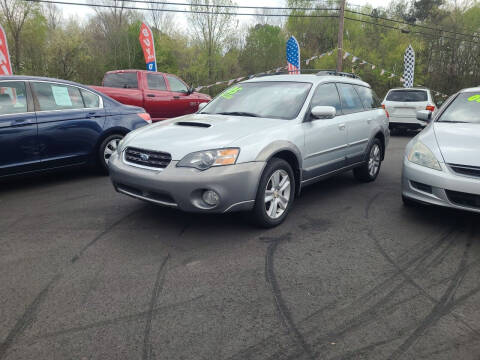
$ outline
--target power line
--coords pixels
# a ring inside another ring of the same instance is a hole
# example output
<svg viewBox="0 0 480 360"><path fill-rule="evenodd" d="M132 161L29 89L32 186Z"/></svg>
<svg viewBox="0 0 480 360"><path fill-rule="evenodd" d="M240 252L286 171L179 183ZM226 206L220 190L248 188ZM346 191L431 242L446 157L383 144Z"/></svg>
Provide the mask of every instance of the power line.
<svg viewBox="0 0 480 360"><path fill-rule="evenodd" d="M411 33L416 34L428 36L432 38L442 38L454 40L462 42L466 42L471 43L476 45L480 45L480 42L470 40L462 39L458 39L443 35L437 36L433 35L435 34L430 34L418 31L412 31L410 30ZM397 27L385 24L377 23L372 22L360 19L351 18L349 17L345 17L347 20L360 22L383 27L393 29L398 31L402 31L402 29Z"/></svg>
<svg viewBox="0 0 480 360"><path fill-rule="evenodd" d="M187 6L193 8L201 7L208 8L222 8L245 9L268 10L295 10L306 11L329 10L340 10L335 8L326 8L328 7L320 8L290 7L280 7L258 6L232 5L204 4L206 3L194 3L196 4L181 2L155 1L150 0L125 0L126 3L137 3L157 5L182 6Z"/></svg>
<svg viewBox="0 0 480 360"><path fill-rule="evenodd" d="M153 11L160 12L187 13L214 15L250 16L280 17L319 18L334 18L339 17L336 15L302 14L274 14L244 13L220 11L202 11L192 10L170 9L156 9L139 7L129 6L125 6L102 4L94 4L78 3L54 0L22 0L28 2L41 3L45 3L63 5L83 6L101 8L125 9L128 10ZM336 11L338 9L325 9L323 10Z"/></svg>
<svg viewBox="0 0 480 360"><path fill-rule="evenodd" d="M99 8L108 8L132 10L165 12L182 13L189 13L211 15L251 16L280 17L316 18L337 18L339 15L315 14L274 14L268 13L264 14L252 13L244 13L220 11L202 11L196 10L166 9L156 9L132 6L113 5L103 4L93 4L70 2L55 0L23 0L29 2L42 3L59 4L64 5L83 6ZM409 30L411 33L437 38L442 38L471 43L479 46L480 42L463 39L457 39L443 35L435 36L435 35L422 32ZM344 18L348 20L360 22L391 29L399 31L405 31L397 27L385 24L347 17ZM323 9L330 11L338 11L338 9L333 8L331 9ZM151 1L149 0L134 0L129 2L147 1Z"/></svg>
<svg viewBox="0 0 480 360"><path fill-rule="evenodd" d="M403 21L374 15L356 11L345 9L346 12L350 12L351 13L370 17L384 20L402 24L410 26L423 28L431 30L449 33L457 35L468 36L474 38L480 38L480 35L469 34L461 33L449 30L447 30L440 28L429 27L429 26L418 24L413 24Z"/></svg>

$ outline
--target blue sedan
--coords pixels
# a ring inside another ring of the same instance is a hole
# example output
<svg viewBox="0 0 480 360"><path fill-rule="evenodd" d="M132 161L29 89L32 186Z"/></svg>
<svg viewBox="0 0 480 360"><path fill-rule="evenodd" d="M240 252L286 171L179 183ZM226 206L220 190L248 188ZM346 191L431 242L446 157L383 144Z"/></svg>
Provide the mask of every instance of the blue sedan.
<svg viewBox="0 0 480 360"><path fill-rule="evenodd" d="M150 116L142 108L124 105L90 88L76 83L55 79L21 76L0 76L0 177L77 165L96 164L106 173L110 155L114 152L122 138L130 131L143 126L151 122Z"/></svg>

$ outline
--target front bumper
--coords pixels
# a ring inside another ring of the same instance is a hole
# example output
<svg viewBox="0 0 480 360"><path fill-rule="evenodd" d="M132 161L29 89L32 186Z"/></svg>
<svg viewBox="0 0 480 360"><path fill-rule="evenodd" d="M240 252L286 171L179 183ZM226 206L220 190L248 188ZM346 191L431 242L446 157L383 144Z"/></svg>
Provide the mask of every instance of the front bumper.
<svg viewBox="0 0 480 360"><path fill-rule="evenodd" d="M404 158L402 177L402 195L410 199L425 203L480 213L480 178L459 175L455 173L445 164L441 164L443 171L440 171L417 165Z"/></svg>
<svg viewBox="0 0 480 360"><path fill-rule="evenodd" d="M143 200L165 206L177 208L184 211L193 212L216 213L244 210L249 210L253 208L259 181L266 162L252 162L226 166L214 167L204 171L191 168L176 167L177 161L173 161L164 169L160 171L136 167L125 163L119 155L115 153L109 160L109 171L112 182L116 190L121 193ZM201 199L204 190L214 190L219 196L220 200L217 206L210 206Z"/></svg>

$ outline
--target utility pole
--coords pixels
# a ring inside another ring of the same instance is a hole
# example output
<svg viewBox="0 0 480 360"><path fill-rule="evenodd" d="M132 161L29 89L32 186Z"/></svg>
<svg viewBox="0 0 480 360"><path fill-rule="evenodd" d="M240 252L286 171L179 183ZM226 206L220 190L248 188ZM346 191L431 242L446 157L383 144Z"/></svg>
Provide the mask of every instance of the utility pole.
<svg viewBox="0 0 480 360"><path fill-rule="evenodd" d="M345 0L340 0L340 9L339 20L338 41L337 66L336 70L338 71L336 72L341 72L343 67L343 48L344 26L344 22L345 4Z"/></svg>

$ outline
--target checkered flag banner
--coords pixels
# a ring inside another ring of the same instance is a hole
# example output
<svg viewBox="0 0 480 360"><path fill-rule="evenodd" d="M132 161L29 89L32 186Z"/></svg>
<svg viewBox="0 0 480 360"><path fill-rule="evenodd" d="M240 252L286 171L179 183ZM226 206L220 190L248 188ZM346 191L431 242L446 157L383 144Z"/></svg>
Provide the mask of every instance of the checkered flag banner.
<svg viewBox="0 0 480 360"><path fill-rule="evenodd" d="M405 88L409 88L413 87L414 83L414 79L415 59L415 53L411 45L409 45L405 52L404 59L404 74L403 79L405 80L404 82L404 86Z"/></svg>

